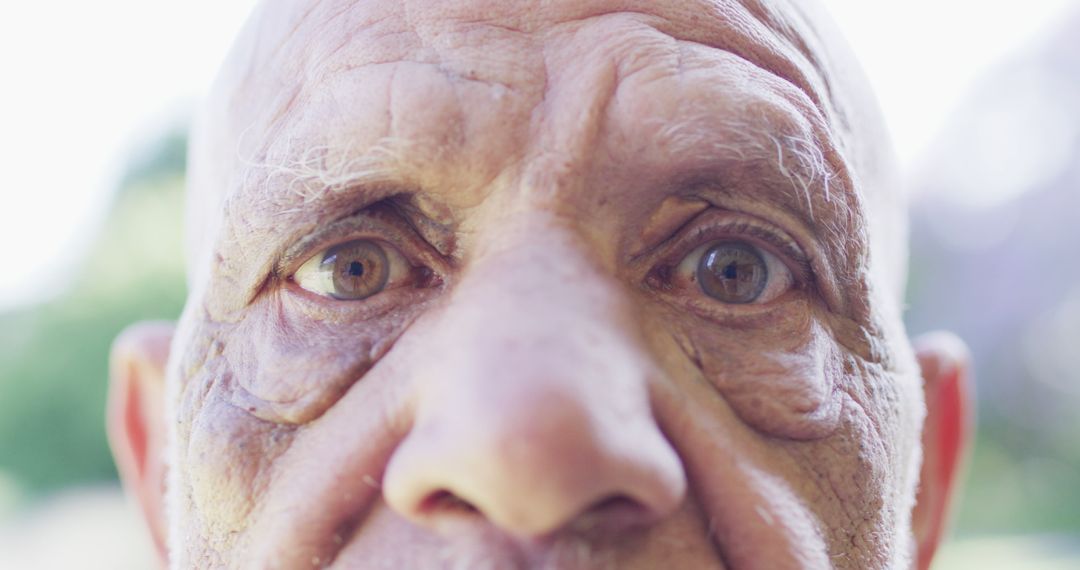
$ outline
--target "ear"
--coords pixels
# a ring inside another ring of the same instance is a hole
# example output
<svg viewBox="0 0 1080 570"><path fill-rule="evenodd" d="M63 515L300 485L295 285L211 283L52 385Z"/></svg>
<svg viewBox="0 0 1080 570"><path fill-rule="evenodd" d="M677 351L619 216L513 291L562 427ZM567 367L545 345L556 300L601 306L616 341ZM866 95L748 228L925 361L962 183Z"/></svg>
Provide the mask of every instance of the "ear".
<svg viewBox="0 0 1080 570"><path fill-rule="evenodd" d="M950 519L950 508L958 489L973 431L974 417L972 390L969 373L970 357L964 342L951 333L938 332L920 336L914 343L917 358L922 372L927 414L922 434L923 460L912 522L917 551L917 569L927 570L936 551L948 531Z"/></svg>
<svg viewBox="0 0 1080 570"><path fill-rule="evenodd" d="M164 378L174 327L173 323L157 322L145 322L130 326L113 343L110 361L110 383L106 413L107 435L123 486L128 496L136 500L144 515L163 568L166 564L166 529L164 505L165 481L165 464L163 454L165 450Z"/></svg>

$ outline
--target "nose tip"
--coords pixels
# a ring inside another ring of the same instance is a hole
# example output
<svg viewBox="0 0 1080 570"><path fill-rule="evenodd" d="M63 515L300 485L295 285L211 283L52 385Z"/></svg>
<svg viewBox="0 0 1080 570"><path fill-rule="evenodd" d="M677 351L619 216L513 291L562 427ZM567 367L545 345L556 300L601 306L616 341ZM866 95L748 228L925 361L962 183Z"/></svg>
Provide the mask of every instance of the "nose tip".
<svg viewBox="0 0 1080 570"><path fill-rule="evenodd" d="M562 394L541 394L528 390L500 406L479 410L456 401L456 415L440 415L416 426L392 457L383 483L387 504L414 522L435 529L444 528L447 521L482 518L511 535L529 539L543 537L564 529L617 529L647 525L676 510L686 489L681 463L648 414L611 422Z"/></svg>

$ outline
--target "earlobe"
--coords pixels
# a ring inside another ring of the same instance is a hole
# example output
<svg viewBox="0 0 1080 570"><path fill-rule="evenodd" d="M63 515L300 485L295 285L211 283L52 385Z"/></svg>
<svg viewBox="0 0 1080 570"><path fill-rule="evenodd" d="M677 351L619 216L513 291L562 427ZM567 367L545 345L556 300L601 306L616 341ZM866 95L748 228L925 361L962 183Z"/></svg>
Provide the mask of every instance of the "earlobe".
<svg viewBox="0 0 1080 570"><path fill-rule="evenodd" d="M128 327L113 343L110 360L110 384L106 413L108 439L126 493L138 502L164 567L166 557L164 504L165 394L164 377L174 326L171 322L144 322Z"/></svg>
<svg viewBox="0 0 1080 570"><path fill-rule="evenodd" d="M969 371L970 357L966 347L960 339L949 333L938 332L920 336L915 342L916 355L922 372L927 414L922 433L923 461L920 473L920 481L912 522L917 551L916 567L923 570L928 568L939 545L947 533L950 517L950 508L958 489L974 426L974 413Z"/></svg>

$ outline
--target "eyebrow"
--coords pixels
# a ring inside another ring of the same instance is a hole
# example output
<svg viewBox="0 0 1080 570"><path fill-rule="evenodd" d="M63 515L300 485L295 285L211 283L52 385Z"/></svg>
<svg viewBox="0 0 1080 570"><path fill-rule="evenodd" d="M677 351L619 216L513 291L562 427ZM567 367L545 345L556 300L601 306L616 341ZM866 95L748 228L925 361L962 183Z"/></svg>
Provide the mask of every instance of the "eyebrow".
<svg viewBox="0 0 1080 570"><path fill-rule="evenodd" d="M799 221L814 243L797 241L806 252L808 263L819 279L835 284L838 270L845 264L835 257L844 254L843 248L835 248L839 236L850 234L847 222L827 213L819 219L814 214L813 200L836 203L843 210L843 191L830 194L827 189L837 176L813 138L770 132L749 121L736 130L742 135L738 140L722 138L694 121L678 121L657 137L667 139L677 148L707 148L710 156L693 168L677 168L676 178L666 185L665 196L679 195L701 199L714 207L740 210L776 223L781 221L762 213L778 207ZM324 169L312 163L303 168L266 168L264 174L283 178L278 183L290 188L301 200L300 206L275 212L276 227L289 228L288 232L272 232L273 251L264 253L274 271L297 244L323 227L353 217L379 204L387 204L401 214L403 220L442 253L447 254L423 229L435 229L438 235L453 235L453 230L438 223L414 204L411 198L417 195L434 196L438 191L426 190L407 180L395 166L363 153L343 161L336 168ZM842 312L847 304L844 295L830 295L831 287L823 287L830 305ZM253 299L266 275L252 274L258 283L248 300ZM747 210L747 204L762 205L761 211ZM753 184L742 183L747 176L752 178ZM779 224L790 229L790 224Z"/></svg>
<svg viewBox="0 0 1080 570"><path fill-rule="evenodd" d="M698 195L707 201L718 194L744 197L749 201L772 203L795 215L817 237L823 229L846 226L831 220L827 213L820 221L816 215L822 205L836 198L830 190L838 174L825 156L819 137L787 121L764 121L732 117L704 110L701 116L690 115L664 124L655 139L671 149L672 158L664 161L678 173L664 194ZM318 227L354 215L382 201L393 198L396 206L412 205L404 217L417 230L415 215L423 225L438 226L427 214L410 203L410 196L438 197L438 188L425 188L407 176L411 161L394 147L404 142L386 137L361 150L325 144L303 145L285 143L275 156L245 167L245 193L269 193L280 207L264 216L266 242L273 244L258 257L268 256L277 262L291 245L316 231ZM677 155L698 155L695 166L679 165Z"/></svg>
<svg viewBox="0 0 1080 570"><path fill-rule="evenodd" d="M305 203L328 195L337 194L363 187L377 187L389 184L401 184L405 182L395 164L399 163L398 154L393 148L393 138L384 138L360 152L355 149L328 144L302 145L300 152L296 152L292 141L286 141L284 149L257 162L247 163L245 171L244 186L268 185L279 191L283 191L301 198Z"/></svg>
<svg viewBox="0 0 1080 570"><path fill-rule="evenodd" d="M811 224L817 224L814 207L815 197L828 203L835 198L832 188L843 185L835 167L828 161L817 137L769 131L760 124L726 118L727 133L718 137L715 129L701 127L699 121L679 121L662 130L657 136L663 145L673 149L672 154L697 154L704 167L693 168L683 176L693 179L696 171L716 171L718 165L728 171L728 175L763 174L768 178L758 178L754 187L774 192L790 189L793 196L803 203L791 205Z"/></svg>

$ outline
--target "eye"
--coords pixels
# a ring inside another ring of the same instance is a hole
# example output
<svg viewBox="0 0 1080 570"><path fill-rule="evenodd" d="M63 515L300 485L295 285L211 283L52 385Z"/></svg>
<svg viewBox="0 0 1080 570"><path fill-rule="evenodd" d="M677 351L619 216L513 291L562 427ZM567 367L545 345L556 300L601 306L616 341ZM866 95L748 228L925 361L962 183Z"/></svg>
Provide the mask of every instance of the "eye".
<svg viewBox="0 0 1080 570"><path fill-rule="evenodd" d="M329 248L309 259L293 274L293 280L304 289L317 294L341 300L362 300L383 291L408 273L409 267L399 253L372 240L362 239L340 244Z"/></svg>
<svg viewBox="0 0 1080 570"><path fill-rule="evenodd" d="M701 292L723 303L736 304L766 303L780 296L792 286L793 280L790 270L772 254L747 242L728 240L704 245L696 249L679 263L678 270L681 278L697 284Z"/></svg>

